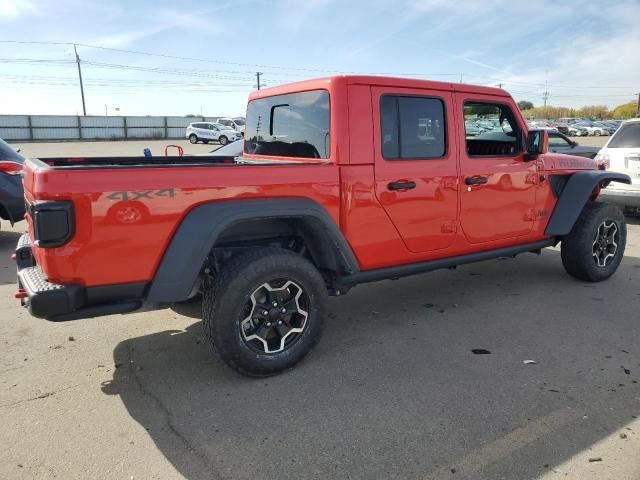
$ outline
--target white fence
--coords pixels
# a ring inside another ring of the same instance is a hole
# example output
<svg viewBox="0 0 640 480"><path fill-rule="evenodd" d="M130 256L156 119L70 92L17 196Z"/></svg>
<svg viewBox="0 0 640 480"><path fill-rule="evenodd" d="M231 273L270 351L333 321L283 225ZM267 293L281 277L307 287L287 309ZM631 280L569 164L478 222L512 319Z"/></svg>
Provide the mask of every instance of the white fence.
<svg viewBox="0 0 640 480"><path fill-rule="evenodd" d="M0 138L7 141L74 140L112 140L135 139L161 139L184 138L186 125L193 122L208 121L215 122L219 117L141 116L68 116L46 115L0 115Z"/></svg>

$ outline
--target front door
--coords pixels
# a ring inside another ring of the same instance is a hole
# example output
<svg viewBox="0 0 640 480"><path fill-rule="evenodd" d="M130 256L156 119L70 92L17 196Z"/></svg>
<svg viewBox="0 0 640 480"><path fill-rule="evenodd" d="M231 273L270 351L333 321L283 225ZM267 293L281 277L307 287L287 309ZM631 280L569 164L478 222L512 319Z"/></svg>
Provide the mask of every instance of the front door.
<svg viewBox="0 0 640 480"><path fill-rule="evenodd" d="M474 244L523 236L531 232L535 218L535 194L537 182L536 161L524 161L523 137L526 133L525 127L510 105L500 97L468 98L464 93L456 94L457 111L462 113L459 143L464 146L460 155L460 173L461 201L460 220L463 232L468 241Z"/></svg>
<svg viewBox="0 0 640 480"><path fill-rule="evenodd" d="M376 196L393 223L408 250L417 253L442 249L451 245L455 239L458 207L457 202L457 153L456 144L453 140L454 125L453 116L448 114L453 106L452 94L446 91L384 87L373 87L372 92L375 130L375 186Z"/></svg>

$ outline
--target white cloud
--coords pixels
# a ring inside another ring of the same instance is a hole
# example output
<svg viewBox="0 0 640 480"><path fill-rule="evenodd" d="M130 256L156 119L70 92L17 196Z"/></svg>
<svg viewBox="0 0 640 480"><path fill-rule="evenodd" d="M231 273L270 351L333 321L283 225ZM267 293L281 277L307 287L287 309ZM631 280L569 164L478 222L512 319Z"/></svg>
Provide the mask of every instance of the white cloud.
<svg viewBox="0 0 640 480"><path fill-rule="evenodd" d="M111 48L129 46L139 40L146 38L174 29L187 29L191 32L196 31L200 31L210 33L215 32L217 28L215 22L203 12L189 12L169 10L156 10L147 18L149 26L134 28L124 31L119 31L102 36L92 42L102 46Z"/></svg>
<svg viewBox="0 0 640 480"><path fill-rule="evenodd" d="M7 18L14 19L34 12L34 8L31 2L27 0L0 0L0 19Z"/></svg>
<svg viewBox="0 0 640 480"><path fill-rule="evenodd" d="M324 9L334 2L336 0L305 0L303 3L298 0L286 0L281 4L282 14L280 15L286 27L294 31L298 31L305 27L306 22L311 21L313 16L323 9Z"/></svg>

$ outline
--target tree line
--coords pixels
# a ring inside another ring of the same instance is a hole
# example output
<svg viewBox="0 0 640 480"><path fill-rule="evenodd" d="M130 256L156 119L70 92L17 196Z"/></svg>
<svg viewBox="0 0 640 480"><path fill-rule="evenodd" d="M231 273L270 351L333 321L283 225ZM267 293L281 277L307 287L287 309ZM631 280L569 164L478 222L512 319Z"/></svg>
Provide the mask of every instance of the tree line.
<svg viewBox="0 0 640 480"><path fill-rule="evenodd" d="M631 102L617 106L611 110L604 105L588 105L578 109L563 107L545 106L547 107L535 107L532 102L524 100L517 103L521 111L525 118L543 119L553 119L569 117L582 118L607 119L625 119L635 117L637 106L635 102Z"/></svg>

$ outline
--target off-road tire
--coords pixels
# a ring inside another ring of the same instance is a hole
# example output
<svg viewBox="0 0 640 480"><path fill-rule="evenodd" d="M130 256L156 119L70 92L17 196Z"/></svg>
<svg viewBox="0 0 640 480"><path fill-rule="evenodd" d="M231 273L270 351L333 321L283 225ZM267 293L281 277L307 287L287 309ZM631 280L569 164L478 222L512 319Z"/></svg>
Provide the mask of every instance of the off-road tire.
<svg viewBox="0 0 640 480"><path fill-rule="evenodd" d="M195 134L191 134L190 136L189 134L189 140L191 144L197 144L198 140L197 136Z"/></svg>
<svg viewBox="0 0 640 480"><path fill-rule="evenodd" d="M223 135L219 137L219 141L220 145L224 146L225 145L228 143L228 138L225 136Z"/></svg>
<svg viewBox="0 0 640 480"><path fill-rule="evenodd" d="M592 282L599 282L607 279L615 273L623 257L625 248L627 231L624 215L617 206L599 202L589 202L584 208L578 219L569 234L562 238L561 249L561 257L563 265L567 273L580 280ZM606 222L615 224L618 232L616 253L606 266L599 266L594 256L593 248L599 227Z"/></svg>
<svg viewBox="0 0 640 480"><path fill-rule="evenodd" d="M239 255L220 268L216 275L206 279L203 286L202 313L204 332L217 355L231 368L244 375L262 377L277 374L295 365L308 353L320 336L324 318L326 314L327 292L323 279L316 267L306 259L288 250L277 248L256 248ZM250 297L259 286L275 278L289 279L302 287L308 300L306 325L300 335L290 346L277 353L258 352L247 344L241 329L241 322L245 319L247 302L250 302Z"/></svg>

